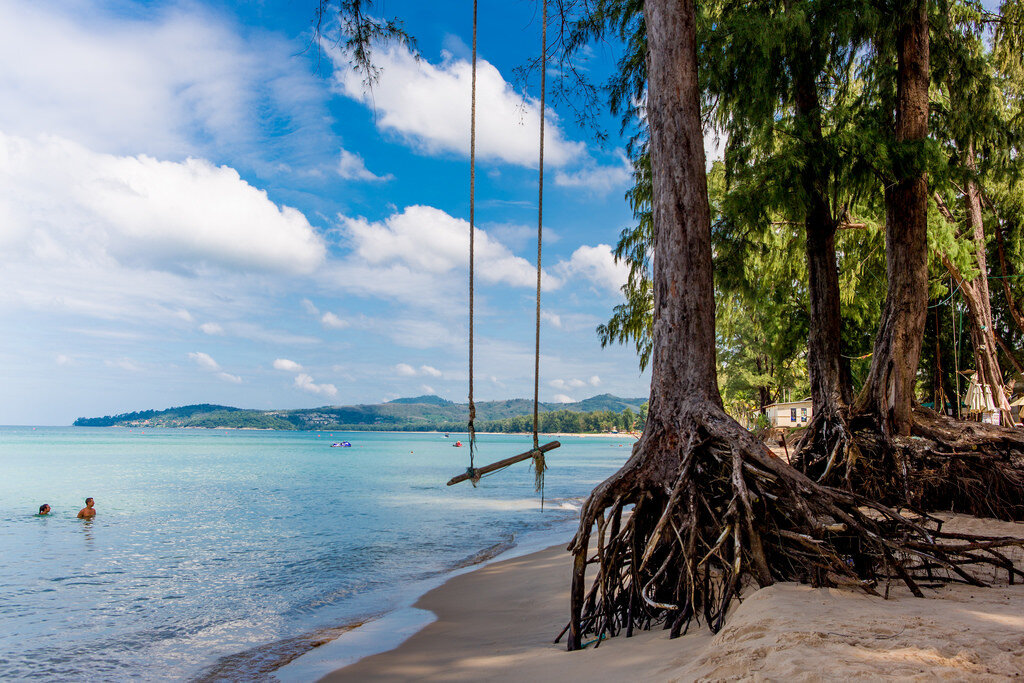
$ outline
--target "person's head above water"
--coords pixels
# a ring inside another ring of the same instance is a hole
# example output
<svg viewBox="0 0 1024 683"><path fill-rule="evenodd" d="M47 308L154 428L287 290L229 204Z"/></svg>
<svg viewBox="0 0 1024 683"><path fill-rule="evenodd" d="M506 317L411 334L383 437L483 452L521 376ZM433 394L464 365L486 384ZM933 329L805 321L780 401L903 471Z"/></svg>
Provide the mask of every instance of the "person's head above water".
<svg viewBox="0 0 1024 683"><path fill-rule="evenodd" d="M94 503L94 499L91 497L85 498L85 503L86 507L79 511L78 518L85 519L92 518L97 513L93 507Z"/></svg>
<svg viewBox="0 0 1024 683"><path fill-rule="evenodd" d="M44 515L49 514L51 507L47 504L43 504L39 506L39 513L37 514Z"/></svg>

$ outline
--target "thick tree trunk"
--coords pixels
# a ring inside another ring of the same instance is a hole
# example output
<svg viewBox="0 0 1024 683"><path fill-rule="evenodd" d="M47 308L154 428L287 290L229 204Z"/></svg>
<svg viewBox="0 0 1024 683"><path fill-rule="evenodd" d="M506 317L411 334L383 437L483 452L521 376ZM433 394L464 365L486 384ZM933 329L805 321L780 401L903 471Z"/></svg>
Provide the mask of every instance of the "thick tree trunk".
<svg viewBox="0 0 1024 683"><path fill-rule="evenodd" d="M581 509L579 529L568 549L574 554L567 643L570 650L583 648L584 633L605 637L663 620L674 638L698 616L715 632L721 627L733 599L751 579L763 587L777 580L808 580L817 585L852 585L873 593L874 581L896 577L920 595L913 575L935 577L935 558L965 579L975 581L957 567L962 562L986 562L974 546L938 544L943 535L930 519L912 520L858 495L818 485L776 457L724 412L716 384L713 288L710 231L696 65L695 10L692 0L646 0L644 8L648 41L648 105L653 183L653 258L654 316L650 410L644 430L624 468L595 488ZM596 549L592 555L589 548L596 523Z"/></svg>
<svg viewBox="0 0 1024 683"><path fill-rule="evenodd" d="M914 389L927 310L928 291L927 268L927 216L928 184L924 172L897 179L894 185L886 188L886 251L887 293L868 378L857 401L855 412L875 418L884 437L909 436L913 422ZM929 41L928 0L912 0L915 7L899 30L897 52L897 89L895 139L897 144L923 142L928 134Z"/></svg>
<svg viewBox="0 0 1024 683"><path fill-rule="evenodd" d="M723 410L716 377L714 298L710 224L697 70L695 14L693 1L649 0L644 5L648 42L648 117L652 179L652 251L653 321L651 367L652 373L648 419L631 457L622 470L595 490L581 516L581 528L573 547L576 559L571 599L571 619L568 638L569 650L581 647L581 620L584 607L584 573L590 527L608 504L608 497L620 497L627 489L644 490L656 482L665 484L676 479L680 465L680 451L695 435L685 433L695 423L686 416L703 413L709 408Z"/></svg>

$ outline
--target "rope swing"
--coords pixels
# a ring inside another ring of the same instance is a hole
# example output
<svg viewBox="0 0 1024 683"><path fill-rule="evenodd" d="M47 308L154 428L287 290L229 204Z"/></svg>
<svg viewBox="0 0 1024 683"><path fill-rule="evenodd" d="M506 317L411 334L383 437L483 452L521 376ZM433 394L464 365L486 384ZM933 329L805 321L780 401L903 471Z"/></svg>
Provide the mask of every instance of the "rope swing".
<svg viewBox="0 0 1024 683"><path fill-rule="evenodd" d="M470 144L470 197L469 218L470 228L469 251L469 367L468 394L469 408L468 425L470 464L465 473L452 478L447 485L469 480L475 486L482 477L524 460L531 459L535 475L535 489L540 492L542 510L544 503L544 482L546 468L545 453L561 446L557 440L543 445L539 444L539 392L542 256L544 165L544 142L546 97L547 33L547 0L542 0L542 32L539 154L535 329L534 393L533 410L533 449L480 468L475 468L476 435L475 431L474 372L474 317L475 204L476 111L478 0L473 0L473 13Z"/></svg>

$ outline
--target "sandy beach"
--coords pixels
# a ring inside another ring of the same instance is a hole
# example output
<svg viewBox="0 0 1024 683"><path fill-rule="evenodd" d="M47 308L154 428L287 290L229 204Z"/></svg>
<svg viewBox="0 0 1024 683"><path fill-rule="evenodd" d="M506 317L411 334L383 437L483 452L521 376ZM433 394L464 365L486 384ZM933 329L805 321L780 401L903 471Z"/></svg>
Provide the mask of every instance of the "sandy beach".
<svg viewBox="0 0 1024 683"><path fill-rule="evenodd" d="M423 596L415 606L433 612L438 619L393 650L367 658L324 677L324 681L476 680L499 681L593 681L790 680L813 681L841 678L857 680L1001 680L1024 677L1024 585L1007 585L1005 576L987 575L991 588L958 585L926 590L926 599L913 598L908 591L894 586L889 601L844 589L817 589L788 582L746 593L721 632L713 636L703 627L671 642L663 630L645 632L629 639L618 637L570 654L551 642L567 621L570 557L561 545L526 556L500 562L454 578ZM1024 538L1024 525L947 514L947 529ZM1019 567L1024 562L1024 552L1012 554Z"/></svg>

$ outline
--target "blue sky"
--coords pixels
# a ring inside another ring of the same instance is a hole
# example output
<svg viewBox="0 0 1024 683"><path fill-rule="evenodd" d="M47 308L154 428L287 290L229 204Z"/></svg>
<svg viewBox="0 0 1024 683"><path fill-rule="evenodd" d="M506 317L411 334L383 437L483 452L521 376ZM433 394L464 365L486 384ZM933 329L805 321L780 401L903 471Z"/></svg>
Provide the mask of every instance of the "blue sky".
<svg viewBox="0 0 1024 683"><path fill-rule="evenodd" d="M383 76L370 94L330 45L311 49L312 0L168 3L121 0L0 0L0 341L0 424L66 424L76 417L202 402L261 408L376 402L429 392L462 402L466 395L468 160L470 2L388 2L385 13L402 17L419 42L421 61L399 48L376 52ZM536 83L524 99L512 72L540 49L536 2L481 3L478 159L477 397L484 400L532 395L537 126ZM599 393L646 396L648 383L629 348L600 349L594 330L618 301L625 268L612 262L609 247L632 218L622 196L630 181L614 119L603 117L611 141L603 147L576 126L571 112L548 108L541 400L576 400ZM585 66L603 81L615 55L598 48Z"/></svg>

